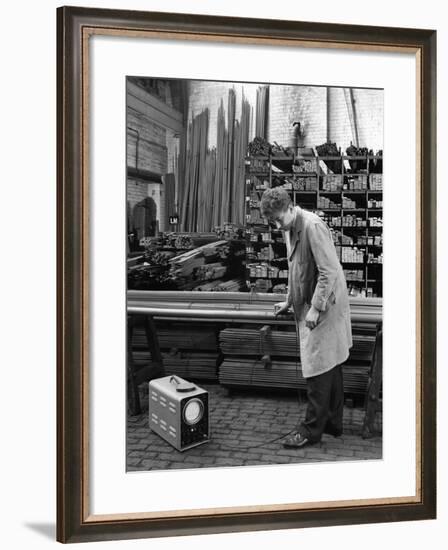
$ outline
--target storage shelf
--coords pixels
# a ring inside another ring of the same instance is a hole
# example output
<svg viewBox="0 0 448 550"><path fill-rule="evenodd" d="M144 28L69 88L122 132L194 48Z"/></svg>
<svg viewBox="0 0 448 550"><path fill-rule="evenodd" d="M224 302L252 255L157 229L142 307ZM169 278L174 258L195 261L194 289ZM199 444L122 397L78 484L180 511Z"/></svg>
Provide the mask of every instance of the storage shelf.
<svg viewBox="0 0 448 550"><path fill-rule="evenodd" d="M343 247L356 248L367 248L371 247L378 248L382 248L382 245L362 244L345 244L335 243L335 246Z"/></svg>
<svg viewBox="0 0 448 550"><path fill-rule="evenodd" d="M382 230L384 228L381 226L345 226L337 225L327 224L330 228L340 230L364 230L364 231L368 229Z"/></svg>
<svg viewBox="0 0 448 550"><path fill-rule="evenodd" d="M337 191L331 191L322 189L316 190L310 190L288 189L283 189L286 191L291 193L302 194L317 194L317 193L326 195L330 194L332 195L351 194L364 195L369 193L378 194L382 194L384 191L372 190L349 190L345 189ZM254 188L251 190L263 193L267 189L258 189Z"/></svg>
<svg viewBox="0 0 448 550"><path fill-rule="evenodd" d="M315 163L301 166L308 169L316 167L316 171L298 172L293 171L294 156L261 155L247 158L248 162L252 159L266 161L266 165L257 166L253 164L254 168L264 168L261 170L252 172L246 161L246 194L254 193L255 201L265 192L265 188L256 189L255 184L261 184L263 180L269 180L269 185L275 187L277 182L288 194L292 202L312 211L319 213L333 231L356 239L358 235L367 237L381 235L383 230L383 226L331 224L330 218L353 216L367 221L375 217L382 218L383 207L367 207L368 196L382 201L383 189L369 189L370 185L375 185L375 181L381 185L381 179L373 180L370 175L377 174L378 164L372 166L371 160L382 161L383 157L376 155L364 155L353 157L345 155L300 158L301 161ZM347 284L355 284L363 289L367 294L369 282L377 287L380 281L376 279L368 278L368 275L381 274L374 266L383 265L376 263L367 263L368 252L374 252L377 256L382 249L382 245L349 243L336 243L340 263L346 271L360 271L363 275L362 280L347 280ZM275 245L287 246L285 242L250 241L246 232L246 245L254 251L250 254L251 262L262 262L268 265L277 265L285 260L281 258L263 259L254 257L260 248L272 246L275 252L280 252L280 247ZM320 161L358 161L357 168L362 164L359 170L353 171L342 162L340 173L324 174ZM252 234L274 232L281 234L281 230L274 230L271 224L248 221L247 226ZM362 253L363 261L342 261L342 252L348 248L357 249ZM317 207L319 196L331 198L336 203L336 207ZM350 198L356 203L355 208L343 207L343 196ZM251 276L250 280L260 279L275 281L287 281L287 277L279 278ZM308 189L293 189L293 182L301 179ZM246 213L250 214L250 208L255 209L260 207L251 206L246 201ZM363 186L364 188L349 189L348 186ZM322 189L323 185L333 186L332 189ZM284 189L283 183L292 189ZM259 177L250 179L251 175ZM341 187L337 186L340 181Z"/></svg>
<svg viewBox="0 0 448 550"><path fill-rule="evenodd" d="M259 279L264 280L283 280L287 281L288 279L288 277L269 277L251 276L246 276L251 280L255 280Z"/></svg>
<svg viewBox="0 0 448 550"><path fill-rule="evenodd" d="M274 241L270 242L256 241L247 241L247 243L245 243L249 246L254 245L268 246L269 245L286 245L286 243L282 242Z"/></svg>
<svg viewBox="0 0 448 550"><path fill-rule="evenodd" d="M300 156L296 158L303 161L316 160L379 160L383 160L383 155L361 155L357 156L343 155L330 156L312 155L307 156ZM249 161L253 159L258 160L265 160L288 161L286 160L294 161L295 157L291 155L249 155L245 157L245 162Z"/></svg>
<svg viewBox="0 0 448 550"><path fill-rule="evenodd" d="M278 176L283 177L310 177L317 178L320 176L314 172L279 172L273 171L272 174L273 178Z"/></svg>

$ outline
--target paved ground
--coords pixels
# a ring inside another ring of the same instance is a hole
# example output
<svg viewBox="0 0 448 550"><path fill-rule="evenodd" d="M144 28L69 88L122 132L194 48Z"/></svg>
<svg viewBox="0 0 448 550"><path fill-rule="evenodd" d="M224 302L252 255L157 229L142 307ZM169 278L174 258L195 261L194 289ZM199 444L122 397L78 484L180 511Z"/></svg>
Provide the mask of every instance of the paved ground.
<svg viewBox="0 0 448 550"><path fill-rule="evenodd" d="M362 407L344 407L344 436L337 438L325 435L319 444L299 450L282 448L281 439L305 416L305 400L293 394L267 393L240 391L229 392L219 385L198 384L210 392L210 409L211 441L200 446L183 452L178 451L149 429L147 407L148 400L144 385L142 391L142 415L128 418L127 457L127 471L212 467L221 467L326 461L377 459L382 457L382 435L366 440L360 436L364 414ZM378 413L377 428L381 429L381 415Z"/></svg>

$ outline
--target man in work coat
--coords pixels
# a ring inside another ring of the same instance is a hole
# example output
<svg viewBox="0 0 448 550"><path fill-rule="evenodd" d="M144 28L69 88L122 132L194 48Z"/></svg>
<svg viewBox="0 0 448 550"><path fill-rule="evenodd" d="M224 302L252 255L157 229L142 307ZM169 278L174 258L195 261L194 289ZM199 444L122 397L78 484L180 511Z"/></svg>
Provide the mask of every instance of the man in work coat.
<svg viewBox="0 0 448 550"><path fill-rule="evenodd" d="M352 335L348 292L343 270L338 258L330 230L324 221L315 214L292 204L288 193L284 189L274 188L264 192L261 202L261 213L283 231L287 249L289 273L287 300L275 305L276 314L286 313L292 306L299 340L302 371L307 383L308 404L305 418L296 431L282 442L285 447L300 447L319 442L324 432L337 437L342 434L342 422L344 395L341 363L347 360L352 343Z"/></svg>

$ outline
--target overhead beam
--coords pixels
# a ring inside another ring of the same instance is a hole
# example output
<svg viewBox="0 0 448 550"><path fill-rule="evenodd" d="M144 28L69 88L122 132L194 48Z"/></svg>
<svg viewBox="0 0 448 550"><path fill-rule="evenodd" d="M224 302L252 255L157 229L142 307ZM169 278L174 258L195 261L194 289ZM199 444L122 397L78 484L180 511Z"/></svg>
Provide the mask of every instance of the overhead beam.
<svg viewBox="0 0 448 550"><path fill-rule="evenodd" d="M166 104L137 85L128 81L127 86L127 103L128 107L141 114L142 114L155 123L172 130L176 133L180 133L183 129L183 122L182 113Z"/></svg>

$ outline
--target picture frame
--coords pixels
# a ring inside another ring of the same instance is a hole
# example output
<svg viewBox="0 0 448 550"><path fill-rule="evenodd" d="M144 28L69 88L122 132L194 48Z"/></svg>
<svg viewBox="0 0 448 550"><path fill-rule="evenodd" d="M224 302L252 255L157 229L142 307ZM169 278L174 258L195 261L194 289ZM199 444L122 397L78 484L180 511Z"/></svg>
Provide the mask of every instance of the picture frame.
<svg viewBox="0 0 448 550"><path fill-rule="evenodd" d="M58 315L57 338L57 539L61 542L74 542L293 528L426 519L436 518L436 32L431 30L341 25L292 21L250 19L183 14L62 7L58 9L57 107L58 111L57 169L58 187L57 241L58 257L57 289ZM201 508L171 512L147 512L97 515L90 512L89 447L90 352L91 338L89 331L90 303L89 198L91 191L89 180L89 163L92 157L89 139L89 40L96 35L141 38L162 37L172 40L183 39L224 43L259 44L306 48L346 49L360 52L379 51L401 53L414 56L417 70L416 89L417 106L416 157L417 164L416 261L416 413L416 494L367 502L341 501L291 505L253 506L211 510Z"/></svg>

